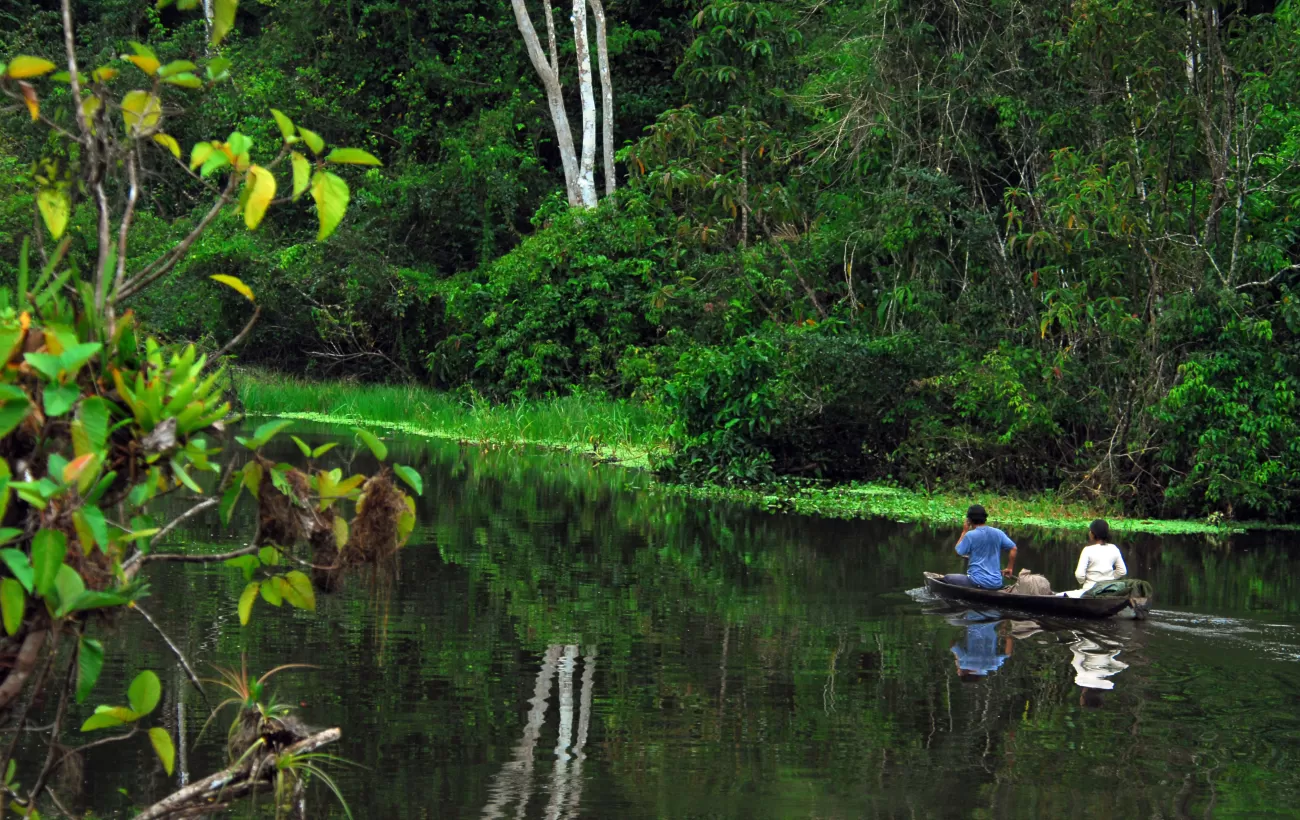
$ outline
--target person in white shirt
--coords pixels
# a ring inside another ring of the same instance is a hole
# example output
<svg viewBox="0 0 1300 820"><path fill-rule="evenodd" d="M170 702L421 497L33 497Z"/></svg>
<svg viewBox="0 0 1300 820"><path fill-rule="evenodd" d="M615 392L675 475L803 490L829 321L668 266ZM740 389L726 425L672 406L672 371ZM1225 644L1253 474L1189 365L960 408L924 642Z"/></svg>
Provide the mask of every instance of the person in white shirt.
<svg viewBox="0 0 1300 820"><path fill-rule="evenodd" d="M1081 585L1080 589L1060 593L1065 597L1077 598L1099 583L1121 579L1127 574L1127 569L1118 547L1110 542L1110 530L1106 520L1098 519L1091 523L1089 530L1090 543L1083 549L1074 575Z"/></svg>

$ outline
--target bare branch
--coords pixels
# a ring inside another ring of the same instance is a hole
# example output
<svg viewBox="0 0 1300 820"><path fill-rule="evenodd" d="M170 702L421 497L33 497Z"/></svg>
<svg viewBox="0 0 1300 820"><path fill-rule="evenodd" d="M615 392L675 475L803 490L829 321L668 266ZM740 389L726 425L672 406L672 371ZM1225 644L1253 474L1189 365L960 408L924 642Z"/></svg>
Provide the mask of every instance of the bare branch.
<svg viewBox="0 0 1300 820"><path fill-rule="evenodd" d="M193 244L232 199L239 177L232 172L226 187L219 198L191 232L169 252L158 258L128 280L113 295L110 301L115 304L130 298L167 273L184 257Z"/></svg>
<svg viewBox="0 0 1300 820"><path fill-rule="evenodd" d="M210 357L208 367L219 360L244 341L251 331L260 317L261 307L258 305L249 321L242 330L216 353Z"/></svg>
<svg viewBox="0 0 1300 820"><path fill-rule="evenodd" d="M197 676L181 651L146 611L136 603L131 607L142 616L155 630L171 650L186 673L191 682L206 699L206 692Z"/></svg>
<svg viewBox="0 0 1300 820"><path fill-rule="evenodd" d="M168 523L163 529L153 536L150 542L150 548L157 546L168 535L181 524L196 515L218 504L220 499L216 497L212 497L200 501Z"/></svg>

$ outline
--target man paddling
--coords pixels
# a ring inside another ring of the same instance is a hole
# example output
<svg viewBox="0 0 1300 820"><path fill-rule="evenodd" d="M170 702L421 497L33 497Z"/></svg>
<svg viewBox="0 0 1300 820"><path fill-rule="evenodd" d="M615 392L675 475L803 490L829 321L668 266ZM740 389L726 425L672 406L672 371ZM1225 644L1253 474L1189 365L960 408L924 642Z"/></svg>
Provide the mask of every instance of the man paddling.
<svg viewBox="0 0 1300 820"><path fill-rule="evenodd" d="M1003 586L1002 575L1012 576L1017 550L1015 543L1001 530L986 525L987 512L980 504L969 506L961 536L955 547L957 554L968 559L968 571L963 574L946 574L942 581L952 585L990 589L999 589ZM1009 550L1007 567L1000 570L1002 550Z"/></svg>

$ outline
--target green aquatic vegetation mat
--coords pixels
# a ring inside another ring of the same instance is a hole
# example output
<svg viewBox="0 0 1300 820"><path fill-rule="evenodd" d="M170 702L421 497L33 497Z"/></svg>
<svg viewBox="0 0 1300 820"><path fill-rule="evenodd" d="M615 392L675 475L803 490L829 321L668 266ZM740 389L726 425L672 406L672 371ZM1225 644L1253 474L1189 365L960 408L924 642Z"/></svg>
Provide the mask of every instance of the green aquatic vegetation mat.
<svg viewBox="0 0 1300 820"><path fill-rule="evenodd" d="M369 386L322 382L248 372L239 375L234 383L248 415L277 417L325 425L364 426L420 437L462 441L476 444L521 445L581 453L598 461L647 469L651 453L666 451L667 424L643 405L600 397L580 396L498 405L419 387ZM887 518L900 521L960 524L969 503L984 503L994 524L1077 530L1096 517L1105 517L1115 531L1167 535L1197 534L1220 535L1252 529L1300 529L1256 522L1130 518L1113 510L1062 500L1048 493L1021 497L982 490L925 492L879 483L822 484L796 483L754 488L653 483L655 490L694 498L731 502L770 510L837 518Z"/></svg>

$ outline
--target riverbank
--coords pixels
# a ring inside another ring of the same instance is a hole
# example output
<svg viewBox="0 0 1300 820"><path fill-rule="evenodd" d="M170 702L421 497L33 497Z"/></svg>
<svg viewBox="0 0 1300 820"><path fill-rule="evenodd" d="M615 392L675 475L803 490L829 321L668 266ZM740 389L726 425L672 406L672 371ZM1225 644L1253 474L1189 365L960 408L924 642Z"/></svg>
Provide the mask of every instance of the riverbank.
<svg viewBox="0 0 1300 820"><path fill-rule="evenodd" d="M370 385L313 381L257 371L238 371L231 381L245 413L326 424L359 425L422 437L497 444L522 444L581 453L596 460L636 468L648 468L651 453L668 451L668 422L642 404L585 395L496 405L474 395L462 396L415 386ZM1161 534L1223 534L1270 526L1258 523L1130 518L1104 507L1059 499L1047 494L1024 496L978 491L961 492L919 491L871 482L833 485L808 482L761 489L655 484L662 491L695 498L743 504L769 510L839 518L881 517L901 521L959 522L972 499L984 504L996 524L1077 530L1096 517L1105 517L1115 531Z"/></svg>

